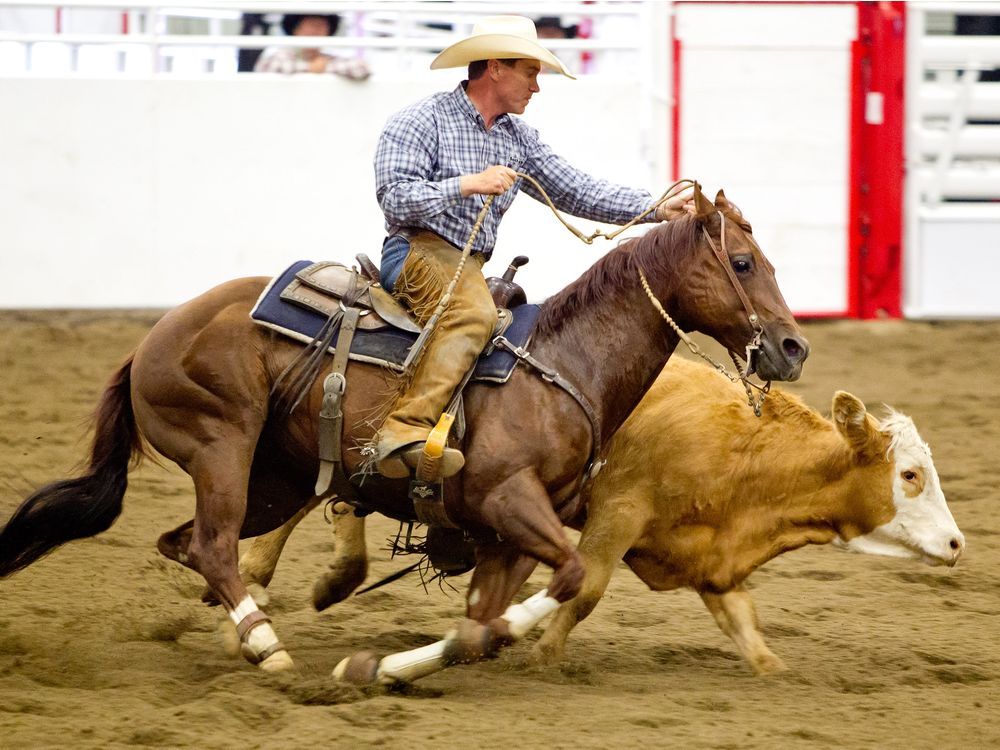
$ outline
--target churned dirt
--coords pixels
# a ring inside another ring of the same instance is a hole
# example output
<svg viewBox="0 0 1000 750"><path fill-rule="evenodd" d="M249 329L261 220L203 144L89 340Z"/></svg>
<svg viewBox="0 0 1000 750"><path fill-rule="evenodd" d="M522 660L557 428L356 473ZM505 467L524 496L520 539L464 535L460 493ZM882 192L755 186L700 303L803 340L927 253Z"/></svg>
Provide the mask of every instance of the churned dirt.
<svg viewBox="0 0 1000 750"><path fill-rule="evenodd" d="M194 501L189 479L175 468L146 464L133 473L123 514L110 532L71 544L0 584L0 747L104 748L133 746L182 747L606 748L612 747L757 748L841 747L908 748L999 746L1000 688L1000 491L997 480L1000 433L1000 323L814 322L805 327L815 349L801 382L790 387L825 413L835 389L850 390L876 409L883 401L912 416L934 455L954 516L967 537L968 553L956 569L929 568L916 562L852 555L829 548L807 548L773 560L750 579L770 646L791 668L777 677L755 678L692 591L652 594L623 566L594 614L574 631L562 666L542 669L527 662L531 644L519 643L493 662L449 669L401 692L363 691L334 684L329 673L341 658L364 647L383 654L438 640L463 612L463 596L410 578L316 614L310 606L311 583L325 567L332 541L321 513L307 518L290 542L271 588L269 613L300 668L296 674L269 677L224 652L216 627L222 613L199 603L199 577L156 554L156 536L192 516ZM0 515L4 520L31 489L72 472L87 450L86 422L108 375L155 321L157 312L0 312ZM397 524L377 517L368 526L373 581L410 561L389 559L383 547ZM543 587L548 575L542 570L522 595Z"/></svg>

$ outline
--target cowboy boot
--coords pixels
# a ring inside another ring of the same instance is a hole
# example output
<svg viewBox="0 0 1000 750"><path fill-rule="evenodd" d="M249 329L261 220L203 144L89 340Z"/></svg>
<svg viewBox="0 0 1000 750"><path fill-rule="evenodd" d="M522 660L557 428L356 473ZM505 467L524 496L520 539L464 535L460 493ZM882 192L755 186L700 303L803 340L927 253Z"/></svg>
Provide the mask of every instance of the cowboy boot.
<svg viewBox="0 0 1000 750"><path fill-rule="evenodd" d="M482 258L474 255L467 263L447 307L427 343L410 382L379 430L376 452L376 465L379 473L390 478L405 478L416 466L428 436L450 401L457 387L476 361L489 340L496 322L496 309L481 272ZM434 235L421 232L411 242L411 249L394 289L394 295L410 307L421 325L430 317L453 276L461 255L457 249ZM446 448L439 464L442 478L458 473L464 464L464 457L458 449Z"/></svg>

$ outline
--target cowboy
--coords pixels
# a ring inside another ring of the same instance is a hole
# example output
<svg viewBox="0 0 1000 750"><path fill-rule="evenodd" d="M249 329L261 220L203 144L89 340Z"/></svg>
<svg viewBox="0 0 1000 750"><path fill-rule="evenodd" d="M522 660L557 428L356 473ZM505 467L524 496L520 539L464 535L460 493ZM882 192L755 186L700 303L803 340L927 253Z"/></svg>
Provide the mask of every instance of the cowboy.
<svg viewBox="0 0 1000 750"><path fill-rule="evenodd" d="M389 232L382 251L381 278L384 286L409 307L422 325L430 318L453 277L465 246L487 196L495 196L472 248L472 254L406 388L378 432L375 457L377 469L384 476L403 479L416 466L427 438L462 380L487 344L498 317L481 269L493 250L498 224L520 189L541 200L534 187L518 178L517 172L527 173L539 182L562 212L597 221L623 225L653 205L650 193L613 184L577 170L540 140L537 131L518 118L539 88L537 77L543 66L574 79L560 59L539 44L534 23L528 18L508 15L487 17L474 26L471 36L444 49L430 64L432 69L468 66L468 78L450 92L432 95L391 116L381 133L374 160L377 195ZM664 221L689 209L689 191L662 203L647 221ZM443 478L460 471L465 459L459 450L448 448L439 463Z"/></svg>

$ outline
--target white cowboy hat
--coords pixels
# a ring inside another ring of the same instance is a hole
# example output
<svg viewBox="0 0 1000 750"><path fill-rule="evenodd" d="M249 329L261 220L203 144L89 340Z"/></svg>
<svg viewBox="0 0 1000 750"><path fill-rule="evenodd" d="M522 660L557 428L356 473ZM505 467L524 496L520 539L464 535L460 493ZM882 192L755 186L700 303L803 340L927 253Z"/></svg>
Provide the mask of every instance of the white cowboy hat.
<svg viewBox="0 0 1000 750"><path fill-rule="evenodd" d="M430 69L439 69L465 66L474 61L492 59L533 59L570 78L575 78L557 57L539 44L534 23L530 18L514 15L498 15L484 18L474 25L471 36L444 49L431 63Z"/></svg>

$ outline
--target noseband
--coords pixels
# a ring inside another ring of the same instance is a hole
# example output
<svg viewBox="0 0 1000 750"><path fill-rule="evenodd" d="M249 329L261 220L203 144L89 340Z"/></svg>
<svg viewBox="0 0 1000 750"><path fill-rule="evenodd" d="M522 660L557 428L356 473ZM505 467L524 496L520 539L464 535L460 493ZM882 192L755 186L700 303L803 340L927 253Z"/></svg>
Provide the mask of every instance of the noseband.
<svg viewBox="0 0 1000 750"><path fill-rule="evenodd" d="M760 418L762 406L771 385L771 380L760 386L748 379L753 367L753 359L759 352L762 340L763 330L756 312L742 285L731 266L726 248L726 216L721 212L717 212L721 219L721 247L714 242L706 228L702 225L702 231L716 258L722 266L747 315L753 334L745 349L746 367L742 366L734 352L728 351L738 374L733 375L720 363L701 350L697 343L682 330L665 310L651 289L641 267L637 269L644 290L654 307L692 353L706 361L732 382L741 382L746 392L748 405L752 407L755 415ZM752 388L759 392L755 399Z"/></svg>

